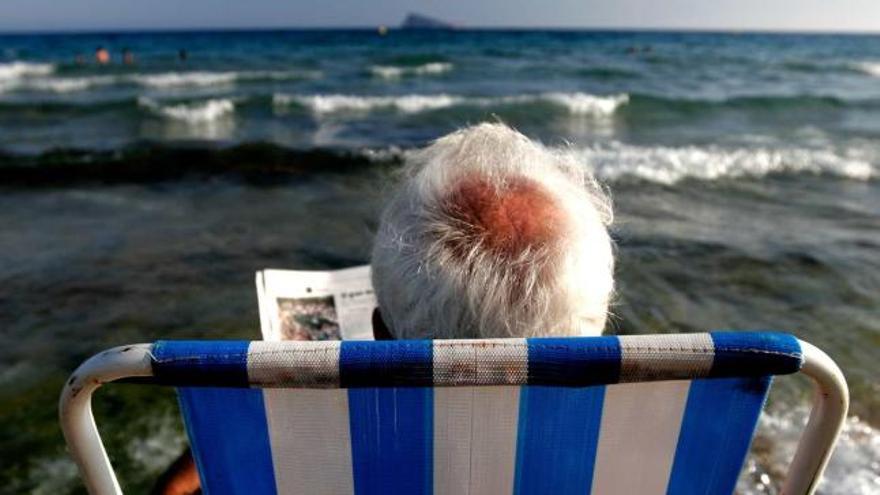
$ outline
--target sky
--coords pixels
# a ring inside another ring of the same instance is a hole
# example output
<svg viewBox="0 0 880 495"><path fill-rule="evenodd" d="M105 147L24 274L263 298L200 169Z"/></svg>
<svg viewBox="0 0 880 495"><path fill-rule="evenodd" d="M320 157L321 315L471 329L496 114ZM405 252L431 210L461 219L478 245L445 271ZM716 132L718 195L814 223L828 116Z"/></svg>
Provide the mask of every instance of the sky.
<svg viewBox="0 0 880 495"><path fill-rule="evenodd" d="M294 28L395 26L410 12L417 12L452 21L464 27L705 29L718 30L861 31L880 32L880 1L875 0L167 0L1 0L0 5L0 32L23 31L67 31L210 28Z"/></svg>

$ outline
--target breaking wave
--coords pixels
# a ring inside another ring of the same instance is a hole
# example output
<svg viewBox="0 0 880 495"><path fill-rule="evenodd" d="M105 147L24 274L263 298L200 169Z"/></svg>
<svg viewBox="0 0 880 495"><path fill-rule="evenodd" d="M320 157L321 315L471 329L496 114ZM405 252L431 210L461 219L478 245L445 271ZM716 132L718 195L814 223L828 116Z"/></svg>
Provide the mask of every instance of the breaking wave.
<svg viewBox="0 0 880 495"><path fill-rule="evenodd" d="M395 79L411 75L430 75L439 74L451 71L453 68L453 64L445 62L433 62L415 66L374 65L370 67L370 72L375 76L387 79Z"/></svg>
<svg viewBox="0 0 880 495"><path fill-rule="evenodd" d="M755 443L759 448L753 448L738 485L738 492L746 495L777 494L782 490L779 484L791 460L809 414L807 407L797 407L783 414L762 414ZM820 492L829 495L868 495L880 492L880 433L858 417L849 417L844 424L839 440L819 486Z"/></svg>
<svg viewBox="0 0 880 495"><path fill-rule="evenodd" d="M219 86L229 86L238 82L267 80L272 81L305 79L318 77L319 73L312 71L280 71L172 72L145 74L97 75L75 77L49 77L53 72L53 66L46 64L30 64L17 62L9 64L0 64L0 90L23 90L62 93L85 91L95 87L114 85L136 85L154 89L201 88Z"/></svg>
<svg viewBox="0 0 880 495"><path fill-rule="evenodd" d="M871 76L880 78L880 62L869 62L860 62L855 64L855 67L862 72L866 74Z"/></svg>
<svg viewBox="0 0 880 495"><path fill-rule="evenodd" d="M169 87L192 86L209 86L226 85L234 83L239 75L235 72L167 72L169 73L135 75L130 77L134 82L146 86L161 88Z"/></svg>
<svg viewBox="0 0 880 495"><path fill-rule="evenodd" d="M392 108L405 113L413 113L449 107L465 102L463 97L444 94L430 95L376 96L330 95L292 95L275 94L272 102L277 106L284 106L293 103L306 107L318 114L323 114L346 111L354 111L363 112L383 108Z"/></svg>
<svg viewBox="0 0 880 495"><path fill-rule="evenodd" d="M94 87L111 85L117 82L117 78L113 76L92 76L88 77L45 78L37 78L28 80L19 84L20 87L38 91L61 93L84 91Z"/></svg>
<svg viewBox="0 0 880 495"><path fill-rule="evenodd" d="M50 64L15 61L14 62L0 63L0 93L18 87L22 79L37 76L44 76L52 73L55 69L54 65Z"/></svg>
<svg viewBox="0 0 880 495"><path fill-rule="evenodd" d="M587 167L601 180L611 182L632 179L668 185L673 185L683 180L694 179L706 181L741 178L758 178L777 173L794 173L825 174L842 178L863 181L877 178L880 174L875 168L872 161L865 158L857 149L839 153L832 150L794 148L784 149L762 148L732 148L687 146L683 147L650 147L611 142L579 148L573 147L550 148L565 159L573 160ZM384 149L364 149L360 153L374 161L404 161L413 150L391 147Z"/></svg>
<svg viewBox="0 0 880 495"><path fill-rule="evenodd" d="M589 115L611 115L622 105L626 104L629 100L629 96L625 94L614 95L610 96L597 96L580 92L576 93L548 93L539 97L564 107L574 114Z"/></svg>
<svg viewBox="0 0 880 495"><path fill-rule="evenodd" d="M317 114L327 114L341 112L367 112L378 109L393 109L407 114L459 106L488 107L495 106L540 103L547 103L564 108L571 114L599 116L609 116L630 100L627 94L600 96L577 92L578 93L548 93L532 95L518 95L495 97L469 97L445 94L385 96L362 96L337 94L319 95L295 95L275 94L272 102L277 106L286 106L294 103L307 108Z"/></svg>
<svg viewBox="0 0 880 495"><path fill-rule="evenodd" d="M54 71L54 65L51 64L17 61L6 63L0 63L0 81L20 78L30 76L42 76L50 74Z"/></svg>
<svg viewBox="0 0 880 495"><path fill-rule="evenodd" d="M627 178L634 178L662 184L673 184L685 179L714 180L725 178L760 177L775 173L803 173L826 174L857 180L868 180L877 176L877 172L870 161L853 150L842 154L828 149L723 148L714 146L704 147L693 146L677 147L651 146L647 147L613 142L582 148L560 148L559 152L579 161L591 168L598 177L611 181Z"/></svg>
<svg viewBox="0 0 880 495"><path fill-rule="evenodd" d="M228 148L155 146L125 148L111 152L92 150L57 150L33 156L0 154L0 184L43 185L94 181L126 182L174 180L188 174L221 175L240 174L258 179L326 172L332 170L349 172L363 170L376 165L400 165L414 150L400 147L349 149L312 148L298 149L267 143L240 143ZM689 179L709 181L742 178L759 178L773 174L816 174L861 181L874 179L880 176L871 162L855 157L858 152L837 153L830 150L782 149L725 149L710 147L643 147L619 143L607 143L583 148L561 147L550 150L591 169L599 179L610 183L633 180L670 185ZM141 97L138 104L148 111L171 122L180 122L198 129L223 122L234 114L236 103L229 99L215 99L194 103L161 103ZM189 158L181 160L178 153Z"/></svg>
<svg viewBox="0 0 880 495"><path fill-rule="evenodd" d="M300 79L316 77L319 73L307 71L230 71L228 72L172 72L152 74L141 74L130 76L131 80L142 85L156 88L220 86L233 84L239 81Z"/></svg>
<svg viewBox="0 0 880 495"><path fill-rule="evenodd" d="M147 97L142 97L138 99L139 105L162 117L191 124L204 124L213 122L229 116L234 112L235 105L232 99L210 99L205 101L193 103L161 104Z"/></svg>

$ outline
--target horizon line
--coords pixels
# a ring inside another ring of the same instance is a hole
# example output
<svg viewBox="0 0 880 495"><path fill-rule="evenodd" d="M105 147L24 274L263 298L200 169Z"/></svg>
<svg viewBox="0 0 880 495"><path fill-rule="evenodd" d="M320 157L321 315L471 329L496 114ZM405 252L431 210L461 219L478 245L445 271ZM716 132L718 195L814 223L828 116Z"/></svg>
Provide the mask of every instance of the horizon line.
<svg viewBox="0 0 880 495"><path fill-rule="evenodd" d="M582 27L566 26L460 26L456 25L451 28L429 29L403 28L399 25L379 25L327 26L273 26L163 27L80 28L65 28L38 30L15 29L11 30L0 29L0 36L41 35L89 35L209 32L243 32L318 31L375 31L381 27L394 31L421 32L513 31L605 32L642 33L751 34L792 34L815 35L880 35L880 28L872 30L853 29L817 28L803 29L799 28L721 27L664 27L660 26L640 27L614 26L586 26Z"/></svg>

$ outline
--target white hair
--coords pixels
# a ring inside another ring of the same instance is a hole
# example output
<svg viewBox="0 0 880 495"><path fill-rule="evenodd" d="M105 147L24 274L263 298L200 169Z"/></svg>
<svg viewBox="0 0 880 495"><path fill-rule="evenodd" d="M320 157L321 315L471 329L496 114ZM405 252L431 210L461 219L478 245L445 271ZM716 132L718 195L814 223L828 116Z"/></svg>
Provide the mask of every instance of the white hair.
<svg viewBox="0 0 880 495"><path fill-rule="evenodd" d="M372 279L381 315L391 334L400 339L528 337L542 335L601 335L613 289L613 248L607 229L612 220L611 201L584 165L567 155L549 149L502 124L482 124L449 134L408 157L402 182L391 197L381 217L372 255ZM533 242L513 251L498 251L447 205L462 181L474 177L501 194L515 183L524 181L539 189L562 219L558 235L549 236L546 242Z"/></svg>

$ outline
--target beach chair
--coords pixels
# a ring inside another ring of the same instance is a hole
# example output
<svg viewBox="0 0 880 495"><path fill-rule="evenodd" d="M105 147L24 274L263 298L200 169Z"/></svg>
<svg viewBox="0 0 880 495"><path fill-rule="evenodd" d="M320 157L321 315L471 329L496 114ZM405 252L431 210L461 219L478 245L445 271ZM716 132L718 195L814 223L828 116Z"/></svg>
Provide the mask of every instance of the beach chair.
<svg viewBox="0 0 880 495"><path fill-rule="evenodd" d="M847 414L848 392L841 371L824 352L787 334L762 332L716 332L703 334L478 340L289 342L202 341L166 341L113 348L90 358L72 375L61 396L60 415L65 438L90 494L121 493L96 427L90 405L92 392L104 383L120 380L176 386L190 442L206 494L431 494L732 494L773 376L801 372L812 378L816 390L814 407L784 482L783 494L813 493Z"/></svg>

